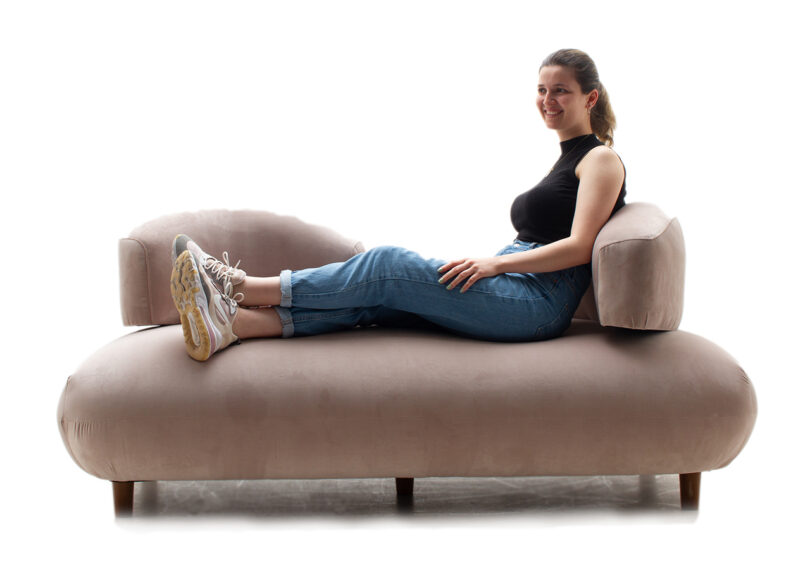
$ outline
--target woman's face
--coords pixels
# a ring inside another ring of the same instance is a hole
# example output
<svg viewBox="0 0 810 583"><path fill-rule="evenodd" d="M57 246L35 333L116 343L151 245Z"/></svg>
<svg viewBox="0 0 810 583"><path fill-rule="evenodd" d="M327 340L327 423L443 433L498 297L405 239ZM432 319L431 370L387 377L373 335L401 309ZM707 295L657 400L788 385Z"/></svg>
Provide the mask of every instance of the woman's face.
<svg viewBox="0 0 810 583"><path fill-rule="evenodd" d="M587 107L592 107L598 97L598 93L595 89L588 94L583 93L572 72L566 67L554 65L542 67L539 73L537 100L537 106L548 128L556 130L562 140L592 132Z"/></svg>

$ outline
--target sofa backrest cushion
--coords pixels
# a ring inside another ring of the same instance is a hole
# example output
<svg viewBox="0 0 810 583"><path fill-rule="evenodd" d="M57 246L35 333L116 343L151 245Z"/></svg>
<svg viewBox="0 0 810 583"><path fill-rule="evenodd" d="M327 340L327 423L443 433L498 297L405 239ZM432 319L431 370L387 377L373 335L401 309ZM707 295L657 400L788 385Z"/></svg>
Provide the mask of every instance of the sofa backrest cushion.
<svg viewBox="0 0 810 583"><path fill-rule="evenodd" d="M130 236L119 241L120 294L122 318L125 325L154 325L179 323L179 316L170 295L171 247L176 234L186 234L198 243L207 252L220 259L223 251L227 251L232 264L241 260L239 267L256 276L277 276L282 269L301 269L345 260L364 249L359 242L347 239L327 228L305 223L294 217L277 215L266 211L246 210L204 210L164 216L146 223L133 230Z"/></svg>
<svg viewBox="0 0 810 583"><path fill-rule="evenodd" d="M586 293L574 317L599 321L601 325L643 330L675 330L679 326L683 310L685 267L685 249L682 231L678 219L667 217L656 205L634 201L626 205L608 221L597 236L592 255L593 278L591 287Z"/></svg>

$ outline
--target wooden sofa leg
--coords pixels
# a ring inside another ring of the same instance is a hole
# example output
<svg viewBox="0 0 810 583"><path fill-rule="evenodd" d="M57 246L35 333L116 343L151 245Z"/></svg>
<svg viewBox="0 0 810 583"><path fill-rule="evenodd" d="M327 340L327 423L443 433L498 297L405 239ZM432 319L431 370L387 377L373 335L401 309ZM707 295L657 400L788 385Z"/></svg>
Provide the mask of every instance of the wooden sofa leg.
<svg viewBox="0 0 810 583"><path fill-rule="evenodd" d="M115 513L115 517L122 517L131 516L133 511L134 485L134 481L128 481L122 482L112 481Z"/></svg>
<svg viewBox="0 0 810 583"><path fill-rule="evenodd" d="M396 485L397 497L411 497L413 494L414 478L409 478L395 478Z"/></svg>
<svg viewBox="0 0 810 583"><path fill-rule="evenodd" d="M682 474L679 475L680 481L680 486L681 506L682 510L698 510L699 502L701 472L696 473Z"/></svg>

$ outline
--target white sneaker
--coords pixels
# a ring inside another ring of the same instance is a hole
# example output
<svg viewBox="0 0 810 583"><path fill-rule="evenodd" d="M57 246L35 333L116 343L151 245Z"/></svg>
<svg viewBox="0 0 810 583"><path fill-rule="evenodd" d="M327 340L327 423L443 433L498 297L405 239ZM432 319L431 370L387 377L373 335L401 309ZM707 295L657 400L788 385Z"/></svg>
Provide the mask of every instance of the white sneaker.
<svg viewBox="0 0 810 583"><path fill-rule="evenodd" d="M172 247L172 261L176 262L178 257L186 250L190 252L196 263L212 281L220 292L229 297L235 299L237 303L244 299L244 294L238 294L234 297L233 287L245 281L246 272L238 268L240 261L234 266L230 266L228 252L223 253L223 262L202 250L200 246L187 236L180 234L175 237Z"/></svg>
<svg viewBox="0 0 810 583"><path fill-rule="evenodd" d="M171 293L180 316L187 352L194 360L205 361L216 352L240 340L233 332L233 323L238 311L237 302L218 287L213 279L208 276L204 270L200 270L191 251L187 249L179 254L175 261L171 277Z"/></svg>

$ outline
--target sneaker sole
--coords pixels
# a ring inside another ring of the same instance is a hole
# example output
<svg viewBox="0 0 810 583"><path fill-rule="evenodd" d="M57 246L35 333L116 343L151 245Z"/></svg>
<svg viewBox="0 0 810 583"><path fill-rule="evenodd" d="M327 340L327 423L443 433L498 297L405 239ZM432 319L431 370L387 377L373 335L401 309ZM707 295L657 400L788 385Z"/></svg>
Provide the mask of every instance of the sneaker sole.
<svg viewBox="0 0 810 583"><path fill-rule="evenodd" d="M194 360L204 361L211 357L212 340L211 334L203 316L202 311L197 302L197 294L201 292L201 282L193 258L187 249L178 256L175 262L171 278L171 292L176 307L179 313L187 352Z"/></svg>

